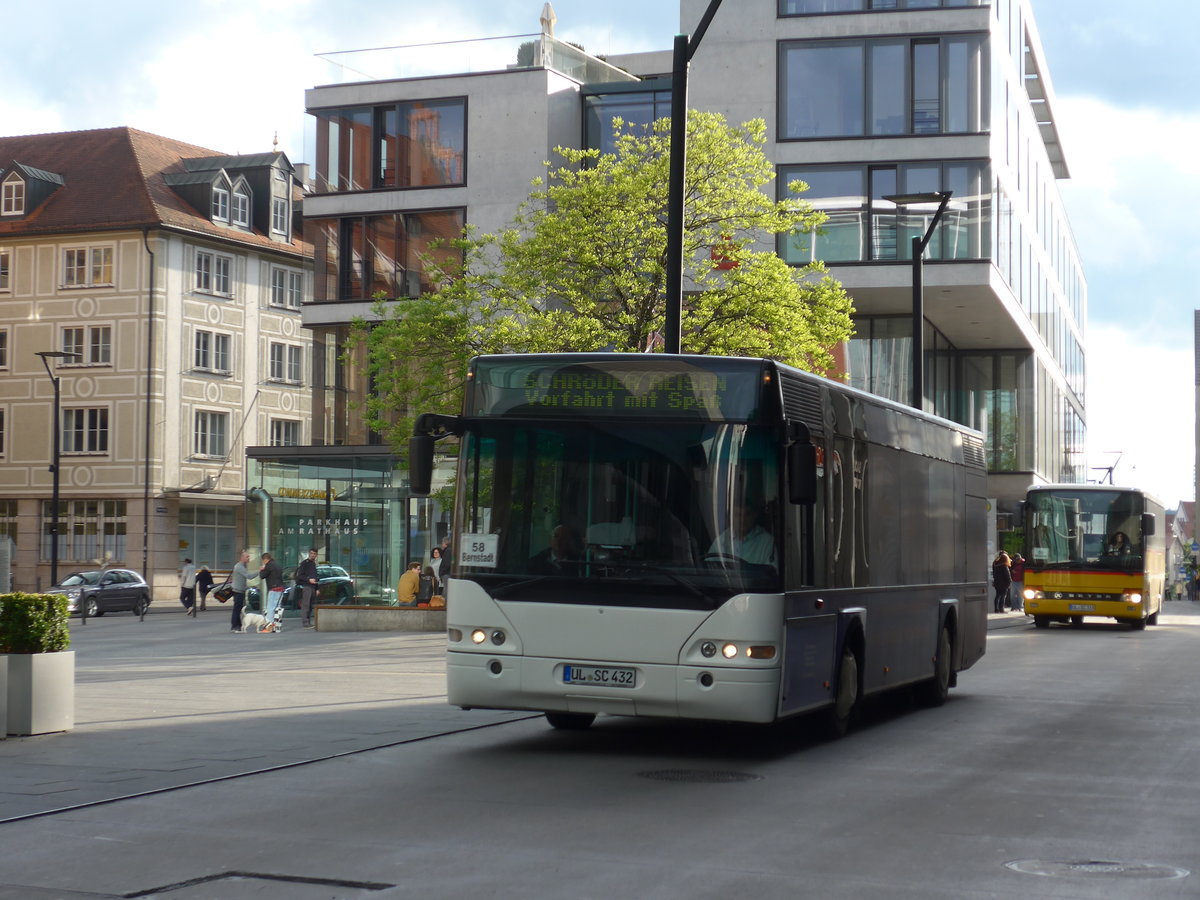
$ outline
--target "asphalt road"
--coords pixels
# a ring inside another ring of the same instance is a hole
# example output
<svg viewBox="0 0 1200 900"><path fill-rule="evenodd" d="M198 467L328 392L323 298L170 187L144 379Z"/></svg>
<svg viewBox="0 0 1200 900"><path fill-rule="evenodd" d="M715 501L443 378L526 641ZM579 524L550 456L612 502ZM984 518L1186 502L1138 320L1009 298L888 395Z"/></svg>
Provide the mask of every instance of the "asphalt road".
<svg viewBox="0 0 1200 900"><path fill-rule="evenodd" d="M231 635L214 612L193 622L178 615L110 616L73 628L78 661L77 727L72 733L0 742L0 899L91 897L220 898L690 898L1167 898L1200 896L1200 715L1200 606L1170 603L1160 625L1141 632L1102 622L1037 631L1022 616L993 617L987 656L961 679L945 708L922 710L899 698L871 705L860 727L840 742L818 742L802 724L766 730L602 718L588 733L556 733L537 717L449 709L442 700L441 635L324 635L292 628L279 636Z"/></svg>

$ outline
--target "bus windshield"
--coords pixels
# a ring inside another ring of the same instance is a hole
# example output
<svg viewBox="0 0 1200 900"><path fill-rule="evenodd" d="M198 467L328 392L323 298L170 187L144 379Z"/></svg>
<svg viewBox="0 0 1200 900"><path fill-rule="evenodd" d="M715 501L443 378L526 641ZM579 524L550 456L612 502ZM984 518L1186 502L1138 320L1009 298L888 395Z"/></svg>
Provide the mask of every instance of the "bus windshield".
<svg viewBox="0 0 1200 900"><path fill-rule="evenodd" d="M529 421L474 420L465 437L458 575L481 583L495 598L713 610L736 592L780 590L779 436L766 426L730 423Z"/></svg>
<svg viewBox="0 0 1200 900"><path fill-rule="evenodd" d="M1120 569L1137 570L1141 568L1144 554L1144 540L1141 527L1142 499L1135 491L1030 491L1027 508L1027 533L1029 544L1029 564L1039 567L1103 570Z"/></svg>

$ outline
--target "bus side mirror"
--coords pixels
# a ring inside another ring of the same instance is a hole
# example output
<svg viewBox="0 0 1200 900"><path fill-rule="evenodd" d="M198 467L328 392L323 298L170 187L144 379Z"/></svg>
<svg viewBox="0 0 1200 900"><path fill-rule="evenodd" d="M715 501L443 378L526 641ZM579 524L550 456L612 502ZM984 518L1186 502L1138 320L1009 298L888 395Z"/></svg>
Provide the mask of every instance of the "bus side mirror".
<svg viewBox="0 0 1200 900"><path fill-rule="evenodd" d="M1144 513L1142 516L1142 532L1144 537L1153 536L1156 530L1155 517L1152 513Z"/></svg>
<svg viewBox="0 0 1200 900"><path fill-rule="evenodd" d="M817 500L816 447L810 442L795 441L787 447L787 465L788 493L790 502L797 505L811 505Z"/></svg>
<svg viewBox="0 0 1200 900"><path fill-rule="evenodd" d="M427 434L414 434L409 440L409 481L410 493L417 496L426 496L430 493L433 469L434 449L435 438Z"/></svg>

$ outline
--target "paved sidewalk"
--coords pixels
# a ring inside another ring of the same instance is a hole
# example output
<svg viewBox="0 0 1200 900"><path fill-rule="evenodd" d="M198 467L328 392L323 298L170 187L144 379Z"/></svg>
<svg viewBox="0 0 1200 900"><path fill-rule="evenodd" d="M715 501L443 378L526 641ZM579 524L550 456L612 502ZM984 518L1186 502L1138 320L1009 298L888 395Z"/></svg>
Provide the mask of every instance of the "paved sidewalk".
<svg viewBox="0 0 1200 900"><path fill-rule="evenodd" d="M282 634L230 633L228 608L210 608L193 619L182 615L182 608L151 609L143 621L123 612L71 623L72 648L76 654L76 723L72 732L0 740L0 822L13 818L261 770L523 717L528 714L461 710L445 705L444 662L445 637L440 633L320 633L287 619Z"/></svg>

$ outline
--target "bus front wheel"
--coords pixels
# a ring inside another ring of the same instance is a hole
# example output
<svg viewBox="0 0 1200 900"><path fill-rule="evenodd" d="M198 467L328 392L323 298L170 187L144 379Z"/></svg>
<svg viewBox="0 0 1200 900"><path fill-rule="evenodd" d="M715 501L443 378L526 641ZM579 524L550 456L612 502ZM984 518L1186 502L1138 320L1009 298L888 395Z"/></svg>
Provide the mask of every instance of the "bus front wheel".
<svg viewBox="0 0 1200 900"><path fill-rule="evenodd" d="M835 699L833 705L823 713L822 731L829 739L836 739L844 736L848 731L860 700L859 663L858 658L853 649L846 645L843 649L838 671Z"/></svg>
<svg viewBox="0 0 1200 900"><path fill-rule="evenodd" d="M549 724L556 729L563 730L587 730L597 717L593 714L587 714L552 712L545 712L545 718Z"/></svg>
<svg viewBox="0 0 1200 900"><path fill-rule="evenodd" d="M1048 628L1050 624L1050 620L1047 616L1041 615L1034 615L1034 626L1039 629L1044 629Z"/></svg>

